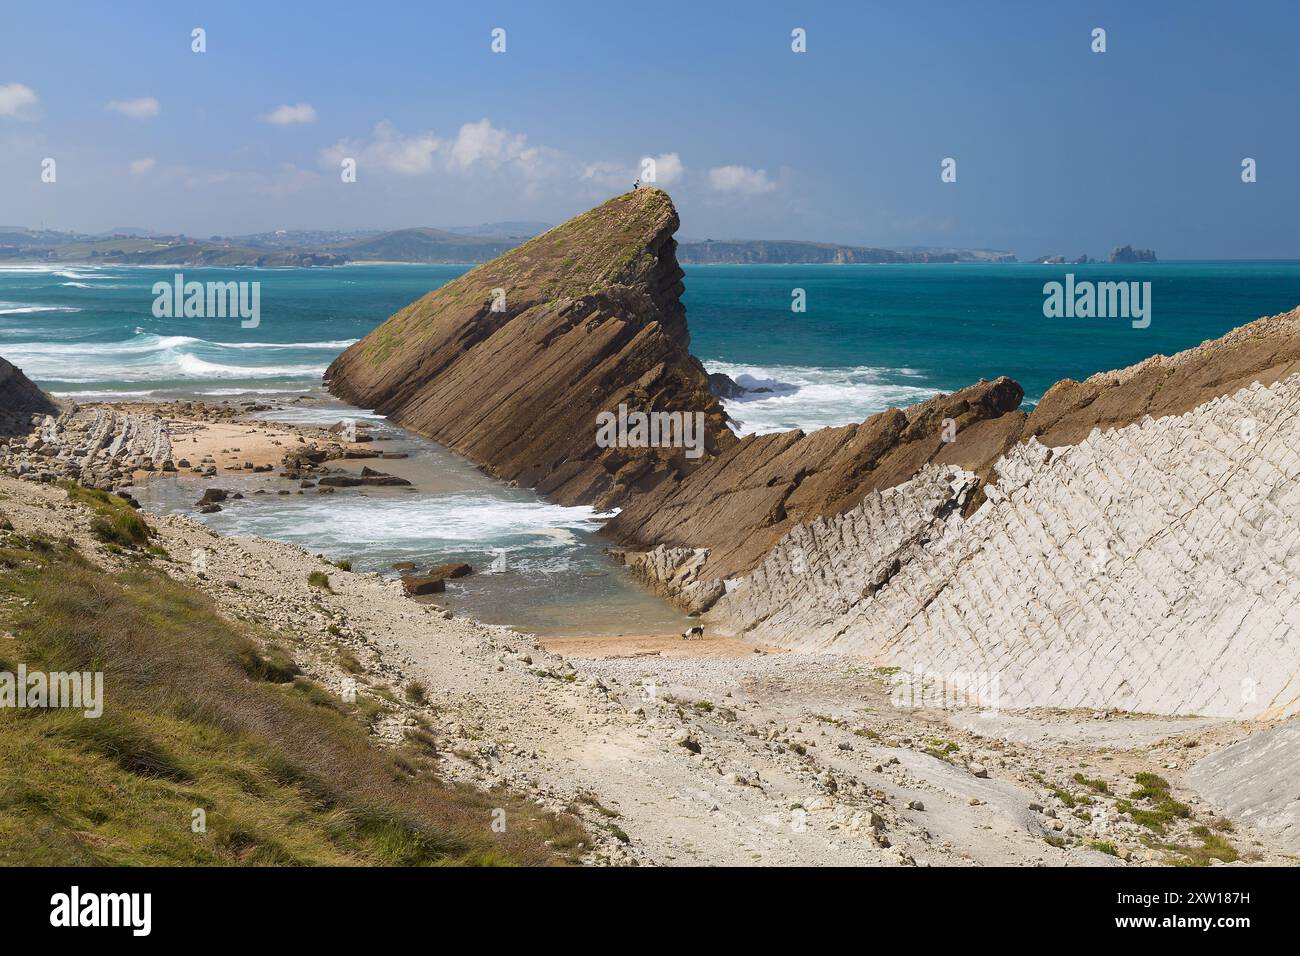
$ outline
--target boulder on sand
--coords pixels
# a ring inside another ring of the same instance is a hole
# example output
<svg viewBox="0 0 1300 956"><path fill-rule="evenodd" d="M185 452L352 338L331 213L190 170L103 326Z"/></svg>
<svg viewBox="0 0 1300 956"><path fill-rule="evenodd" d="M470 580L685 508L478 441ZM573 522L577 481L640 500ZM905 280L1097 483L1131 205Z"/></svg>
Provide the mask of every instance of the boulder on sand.
<svg viewBox="0 0 1300 956"><path fill-rule="evenodd" d="M217 488L208 488L200 499L196 502L196 506L200 508L227 500L230 495L229 491Z"/></svg>
<svg viewBox="0 0 1300 956"><path fill-rule="evenodd" d="M442 576L405 574L400 579L406 594L410 596L415 596L438 593L445 591L445 580Z"/></svg>
<svg viewBox="0 0 1300 956"><path fill-rule="evenodd" d="M453 562L440 565L431 569L428 576L437 576L447 579L454 579L466 576L472 572L472 568L469 564L460 562Z"/></svg>

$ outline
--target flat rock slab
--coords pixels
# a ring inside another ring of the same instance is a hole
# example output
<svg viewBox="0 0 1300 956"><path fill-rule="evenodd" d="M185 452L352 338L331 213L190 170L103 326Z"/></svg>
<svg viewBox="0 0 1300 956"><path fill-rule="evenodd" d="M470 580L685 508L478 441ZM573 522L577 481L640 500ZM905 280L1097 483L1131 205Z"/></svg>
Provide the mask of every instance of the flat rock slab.
<svg viewBox="0 0 1300 956"><path fill-rule="evenodd" d="M1206 757L1193 766L1184 781L1231 818L1251 825L1273 837L1291 852L1300 852L1300 719L1292 719L1284 724L1262 731Z"/></svg>

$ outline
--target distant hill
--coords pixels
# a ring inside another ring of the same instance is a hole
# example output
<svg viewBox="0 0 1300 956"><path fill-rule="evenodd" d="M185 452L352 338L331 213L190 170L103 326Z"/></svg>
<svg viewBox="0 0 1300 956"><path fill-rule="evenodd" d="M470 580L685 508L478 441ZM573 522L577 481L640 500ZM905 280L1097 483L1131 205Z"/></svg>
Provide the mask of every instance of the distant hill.
<svg viewBox="0 0 1300 956"><path fill-rule="evenodd" d="M323 251L257 249L225 243L216 243L179 237L168 239L122 238L74 238L60 243L37 245L11 245L0 237L0 258L53 262L149 265L241 266L274 267L340 265L347 261L343 256Z"/></svg>
<svg viewBox="0 0 1300 956"><path fill-rule="evenodd" d="M454 234L501 239L525 239L532 238L550 229L552 224L533 221L509 221L469 226L447 227L446 231Z"/></svg>
<svg viewBox="0 0 1300 956"><path fill-rule="evenodd" d="M200 239L179 235L164 236L127 226L101 235L39 231L15 226L0 226L0 258L42 261L271 267L337 265L355 261L376 261L439 264L482 264L550 229L549 224L533 221L509 221L444 229L421 227L384 231L281 230L242 236ZM721 240L681 241L676 254L682 264L716 264L919 263L1016 261L1014 255L993 250L916 247L889 249L796 240Z"/></svg>
<svg viewBox="0 0 1300 956"><path fill-rule="evenodd" d="M353 261L368 260L432 263L479 263L488 261L519 244L523 240L493 239L459 234L431 228L414 228L400 230L328 247L331 253L342 255Z"/></svg>
<svg viewBox="0 0 1300 956"><path fill-rule="evenodd" d="M998 253L985 250L965 250L916 248L899 250L793 240L711 240L682 242L677 249L678 260L685 264L725 264L766 263L770 264L925 263L976 261L1016 261L1010 253Z"/></svg>
<svg viewBox="0 0 1300 956"><path fill-rule="evenodd" d="M107 238L119 236L142 238L153 238L163 236L166 234L153 230L146 229L139 227L117 227L112 229L106 230L97 235Z"/></svg>

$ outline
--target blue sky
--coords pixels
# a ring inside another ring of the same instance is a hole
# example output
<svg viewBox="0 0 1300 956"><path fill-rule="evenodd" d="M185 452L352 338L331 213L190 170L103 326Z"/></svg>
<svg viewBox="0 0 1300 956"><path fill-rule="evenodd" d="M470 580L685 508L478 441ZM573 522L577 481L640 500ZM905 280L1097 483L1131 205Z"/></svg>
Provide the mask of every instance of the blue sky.
<svg viewBox="0 0 1300 956"><path fill-rule="evenodd" d="M1153 247L1163 258L1300 257L1300 134L1294 52L1300 17L1295 2L1052 2L802 3L657 1L651 4L369 2L70 3L8 4L0 21L0 223L96 230L129 225L206 235L283 228L381 228L520 220L559 221L630 185L642 156L659 157L660 181L677 200L686 237L798 238L882 245L955 245L1012 249L1021 255L1102 253L1121 243ZM340 183L339 160L357 158L358 182ZM1258 183L1241 183L1242 158L1258 160ZM1092 28L1107 29L1107 53L1090 52ZM190 52L193 27L206 29L208 53ZM943 158L957 159L957 183L939 181ZM792 53L790 31L806 28L808 52ZM44 157L57 160L57 183L39 181ZM490 32L506 29L506 53L492 54Z"/></svg>

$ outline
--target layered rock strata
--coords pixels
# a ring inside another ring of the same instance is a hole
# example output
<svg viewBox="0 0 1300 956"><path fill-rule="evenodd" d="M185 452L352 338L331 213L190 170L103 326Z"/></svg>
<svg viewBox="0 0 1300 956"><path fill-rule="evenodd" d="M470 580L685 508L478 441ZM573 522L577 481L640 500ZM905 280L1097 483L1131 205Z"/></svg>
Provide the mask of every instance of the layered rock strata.
<svg viewBox="0 0 1300 956"><path fill-rule="evenodd" d="M154 414L126 412L105 408L83 409L71 405L54 415L45 415L36 419L36 429L29 434L16 436L0 444L0 466L18 476L35 480L67 479L104 490L112 490L129 486L136 471L174 472L170 431L166 420Z"/></svg>
<svg viewBox="0 0 1300 956"><path fill-rule="evenodd" d="M455 449L499 477L536 488L556 501L622 509L604 529L631 572L725 630L796 648L843 650L895 667L995 675L1007 706L1116 707L1165 713L1264 716L1295 713L1300 566L1296 563L1294 401L1300 367L1300 310L1263 319L1179 354L1053 386L1028 416L1015 381L985 381L907 409L890 409L853 426L735 438L701 365L690 354L672 233L678 220L666 193L643 189L614 199L449 284L399 313L341 356L328 372L333 392ZM703 456L689 460L680 449L606 448L595 442L595 417L622 404L637 409L702 413L707 423Z"/></svg>
<svg viewBox="0 0 1300 956"><path fill-rule="evenodd" d="M1049 448L1077 444L1093 431L1124 427L1144 418L1177 415L1254 383L1272 384L1300 370L1300 311L1259 319L1218 338L1171 356L1157 355L1129 368L1099 373L1081 382L1065 379L1050 388L1030 415L1019 410L1020 388L1007 378L975 385L904 410L890 409L856 425L805 434L799 431L748 437L678 482L662 484L629 504L606 529L622 549L624 562L645 581L692 611L707 609L710 595L721 595L725 579L749 573L782 537L798 524L839 514L857 505L866 495L909 479L927 464L955 464L975 473L980 480L962 504L967 516L981 504L994 462L1015 445L1032 439Z"/></svg>
<svg viewBox="0 0 1300 956"><path fill-rule="evenodd" d="M961 469L930 467L902 485L873 494L848 513L803 524L784 537L751 575L731 582L708 616L715 629L803 650L834 650L864 656L907 674L995 676L1001 707L1115 708L1141 712L1268 718L1300 712L1300 374L1268 387L1257 384L1184 413L1091 434L1076 445L1052 449L1031 438L996 463L997 481L986 487L987 501L969 518L960 514L978 479Z"/></svg>
<svg viewBox="0 0 1300 956"><path fill-rule="evenodd" d="M0 357L0 438L9 438L28 435L42 416L58 414L60 410L56 402L33 383L17 367Z"/></svg>
<svg viewBox="0 0 1300 956"><path fill-rule="evenodd" d="M331 391L353 404L378 410L400 425L445 444L501 479L536 488L558 502L612 506L690 471L694 463L681 447L641 448L603 447L597 442L597 415L618 410L699 413L703 416L702 454L707 458L736 442L701 364L690 355L684 308L679 301L683 274L674 256L677 214L665 192L643 188L618 197L469 272L402 310L342 354L326 371Z"/></svg>

